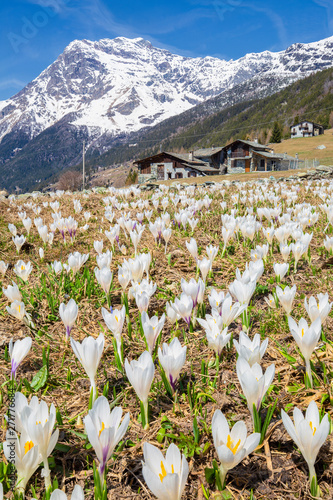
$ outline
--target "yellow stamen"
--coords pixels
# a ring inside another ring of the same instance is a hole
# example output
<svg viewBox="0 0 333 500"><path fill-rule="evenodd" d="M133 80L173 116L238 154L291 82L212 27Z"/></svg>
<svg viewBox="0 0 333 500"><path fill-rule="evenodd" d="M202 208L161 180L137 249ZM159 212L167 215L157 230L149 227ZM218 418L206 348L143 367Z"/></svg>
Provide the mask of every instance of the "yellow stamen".
<svg viewBox="0 0 333 500"><path fill-rule="evenodd" d="M24 270L25 268L25 266L23 265L21 265L21 270Z"/></svg>
<svg viewBox="0 0 333 500"><path fill-rule="evenodd" d="M301 331L302 336L303 338L305 331L304 333L304 329L303 327Z"/></svg>
<svg viewBox="0 0 333 500"><path fill-rule="evenodd" d="M161 472L163 473L159 474L159 477L162 483L163 483L163 481L167 474L163 461L161 461Z"/></svg>
<svg viewBox="0 0 333 500"><path fill-rule="evenodd" d="M29 452L27 451L29 451L34 447L34 443L31 441L27 441L24 446L25 454Z"/></svg>
<svg viewBox="0 0 333 500"><path fill-rule="evenodd" d="M230 435L229 433L227 440L226 446L231 450L234 455L237 453L237 450L241 442L240 438L234 447L233 445L232 447L234 440L232 440Z"/></svg>
<svg viewBox="0 0 333 500"><path fill-rule="evenodd" d="M102 432L105 428L105 425L103 421L102 424L101 428L99 432L99 436L100 436Z"/></svg>
<svg viewBox="0 0 333 500"><path fill-rule="evenodd" d="M313 427L312 421L311 420L309 424L312 431L313 431L313 435L314 435L316 431L316 427Z"/></svg>

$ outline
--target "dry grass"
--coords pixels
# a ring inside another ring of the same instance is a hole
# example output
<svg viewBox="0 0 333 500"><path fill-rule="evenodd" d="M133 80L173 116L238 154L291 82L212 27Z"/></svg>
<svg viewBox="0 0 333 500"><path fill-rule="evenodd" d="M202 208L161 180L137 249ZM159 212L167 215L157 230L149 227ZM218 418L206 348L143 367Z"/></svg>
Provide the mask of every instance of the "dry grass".
<svg viewBox="0 0 333 500"><path fill-rule="evenodd" d="M320 161L320 164L327 165L333 165L333 129L324 130L324 135L314 137L296 138L285 140L278 144L270 144L276 153L282 153L286 152L290 155L295 157L297 152L299 155L299 159L306 160L312 160L316 159ZM321 145L325 145L327 149L320 150L315 148Z"/></svg>
<svg viewBox="0 0 333 500"><path fill-rule="evenodd" d="M82 437L84 429L77 417L86 415L89 397L89 382L70 348L64 341L64 328L57 313L52 314L48 300L41 290L43 275L57 305L72 296L79 302L79 318L72 332L74 339L81 340L87 335L98 336L102 326L105 330L106 345L98 372L98 387L100 395L109 381L108 399L132 414L123 450L116 453L116 461L111 462L107 478L108 498L153 499L141 475L142 444L145 440L165 449L172 440L181 447L193 445L192 418L197 417L200 434L199 448L189 457L190 473L183 499L203 499L202 484L210 491L210 498L216 498L213 486L207 484L204 471L217 458L210 430L213 413L219 407L231 423L244 419L250 432L252 424L235 371L236 354L234 349L224 351L216 387L211 386L215 376L215 366L209 366L207 378L201 375L202 360L213 362L215 358L207 346L204 331L197 325L193 334L189 334L181 321L177 330L167 321L162 333L162 341L167 342L176 335L188 345L187 359L180 381L176 405L166 394L157 368L150 399L151 409L151 428L145 433L138 421L139 411L138 401L125 376L116 369L111 340L113 335L105 329L100 306L106 306L105 299L96 281L89 298L86 283L81 287L71 279L64 286L49 276L48 264L56 259L65 262L69 253L73 250L91 254L86 266L95 281L93 270L96 264L92 241L104 239L104 251L110 245L99 229L108 229L109 224L102 220L104 209L103 196L93 194L88 198L79 197L84 208L93 214L88 232L79 232L75 244L64 247L59 234L55 235L54 246L46 248L45 262L40 262L37 252L42 243L34 226L29 244L22 248L20 259L33 261L34 269L27 284L20 287L27 293L26 305L36 325L36 331L31 331L6 313L6 297L0 293L0 357L3 368L0 374L1 399L0 414L4 414L7 408L6 385L11 368L4 356L5 346L12 336L16 339L29 335L33 337L33 351L19 368L18 378L30 381L42 365L42 348L50 345L50 367L48 382L37 394L49 403L54 402L62 416L59 442L67 447L53 452L52 477L57 476L60 487L70 492L78 482L86 489L86 498L93 497L92 464L95 454ZM253 297L251 334L258 333L269 338L269 347L262 364L264 369L274 361L276 368L273 390L265 403L279 399L264 445L227 474L227 488L234 499L249 499L252 489L256 499L310 499L306 464L284 429L280 417L280 409L296 406L304 410L312 399L333 417L332 402L333 345L332 338L333 317L331 313L323 329L328 341L320 347L313 359L319 383L313 390L305 389L303 381L303 363L296 349L282 310L269 310L263 298L268 290L262 287ZM185 243L190 237L189 233L175 229L168 247L171 255L170 267L162 247L156 246L147 226L139 250L152 253L151 279L157 283L158 290L150 302L149 315L162 314L167 301L180 293L180 278L189 279L196 276L195 264L186 249ZM321 211L319 222L312 228L314 235L310 246L312 258L311 267L305 259L299 263L298 272L286 276L284 283L297 286L293 317L307 316L303 306L304 297L327 291L333 300L331 262L322 248L323 232L326 222ZM206 286L226 290L235 276L236 267L243 271L250 258L250 247L236 241L224 259L220 251L214 263L214 273ZM2 282L3 287L17 280L12 268L18 258L7 228L8 223L15 223L20 234L22 225L17 216L18 208L0 204L0 258L10 263L10 268ZM221 245L221 196L216 194L209 212L203 211L199 214L200 222L194 234L203 256L207 244ZM324 499L333 499L333 443L331 435L320 451L316 467ZM138 312L133 303L130 310L133 333L132 341L124 332L124 356L133 359L143 352L145 345L138 330ZM270 291L275 287L272 263L282 261L275 244L273 256L268 258L264 274L258 283ZM113 258L114 284L110 295L113 307L120 305L120 291L117 279L117 267L124 259L117 249ZM166 438L159 444L157 437L165 419L169 420L174 438ZM66 196L61 199L62 216L74 215L72 199ZM189 404L187 388L210 395L200 397L192 411ZM318 205L323 201L301 188L298 199ZM49 208L42 208L41 216L47 224L53 221ZM127 257L133 256L133 246L121 233L121 242L127 246ZM41 497L43 486L38 471L33 480ZM283 348L296 359L293 368L281 352ZM241 327L238 319L230 328L236 338ZM229 210L234 207L229 190L225 197ZM324 383L323 366L325 362L329 383ZM2 441L5 436L5 424L2 416ZM263 244L260 233L254 243ZM202 450L207 442L212 444L203 454ZM152 220L161 213L159 209L154 211ZM34 218L33 212L26 208L28 217ZM39 206L50 198L38 199ZM172 220L175 207L169 206ZM83 216L75 216L83 226ZM78 272L78 280L82 278L83 270ZM133 218L138 210L130 210ZM121 214L116 210L115 220ZM152 194L143 194L144 199ZM207 296L205 302L209 312Z"/></svg>
<svg viewBox="0 0 333 500"><path fill-rule="evenodd" d="M112 186L118 188L124 186L131 167L125 166L119 166L121 167L112 168L98 171L92 175L91 182L91 186Z"/></svg>

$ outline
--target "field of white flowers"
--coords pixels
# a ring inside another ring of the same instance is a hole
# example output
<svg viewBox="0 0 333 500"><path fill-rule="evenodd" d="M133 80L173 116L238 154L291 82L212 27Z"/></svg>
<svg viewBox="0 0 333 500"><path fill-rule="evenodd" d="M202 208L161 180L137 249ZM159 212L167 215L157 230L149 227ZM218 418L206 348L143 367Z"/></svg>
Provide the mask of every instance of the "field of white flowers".
<svg viewBox="0 0 333 500"><path fill-rule="evenodd" d="M135 187L120 189L110 188L105 194L60 192L16 198L12 196L0 205L0 405L2 440L0 446L0 498L91 499L125 498L171 500L190 499L288 499L333 498L333 442L332 438L333 394L333 280L333 181L321 180L217 184L209 186L164 186L146 193Z"/></svg>

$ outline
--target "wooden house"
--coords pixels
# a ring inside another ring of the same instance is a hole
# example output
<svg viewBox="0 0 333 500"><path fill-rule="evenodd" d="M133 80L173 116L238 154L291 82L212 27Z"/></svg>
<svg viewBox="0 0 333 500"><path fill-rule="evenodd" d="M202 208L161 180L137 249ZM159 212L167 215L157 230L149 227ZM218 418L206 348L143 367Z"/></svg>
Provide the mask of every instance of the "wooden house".
<svg viewBox="0 0 333 500"><path fill-rule="evenodd" d="M269 146L260 144L256 141L236 140L222 148L225 152L225 162L228 173L238 173L258 171L286 170L290 168L295 168L298 160L286 154L276 154Z"/></svg>
<svg viewBox="0 0 333 500"><path fill-rule="evenodd" d="M308 137L322 135L324 134L324 128L323 126L310 121L303 121L299 123L290 127L291 131L291 138Z"/></svg>
<svg viewBox="0 0 333 500"><path fill-rule="evenodd" d="M222 148L211 148L208 150L198 150L195 152L181 154L170 152L163 152L135 161L134 164L137 165L139 173L138 178L139 183L145 182L151 180L159 180L178 179L192 177L211 175L219 175L219 169L218 167L220 159ZM198 152L198 156L194 155ZM209 157L209 151L211 154Z"/></svg>

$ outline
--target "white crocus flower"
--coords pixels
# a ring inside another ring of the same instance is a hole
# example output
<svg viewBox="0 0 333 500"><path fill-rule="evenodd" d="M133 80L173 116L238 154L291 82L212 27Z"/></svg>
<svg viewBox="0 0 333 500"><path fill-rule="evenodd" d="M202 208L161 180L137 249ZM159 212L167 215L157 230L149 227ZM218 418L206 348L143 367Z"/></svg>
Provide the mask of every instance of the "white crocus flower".
<svg viewBox="0 0 333 500"><path fill-rule="evenodd" d="M134 258L136 259L129 259L128 262L128 266L130 270L132 278L134 282L141 282L143 277L144 270L144 266L142 260L139 255Z"/></svg>
<svg viewBox="0 0 333 500"><path fill-rule="evenodd" d="M206 251L208 258L210 262L210 270L212 270L212 268L213 262L216 257L218 253L219 247L217 246L210 245L206 247Z"/></svg>
<svg viewBox="0 0 333 500"><path fill-rule="evenodd" d="M228 334L228 327L226 327L221 331L216 324L213 328L208 328L204 331L206 331L206 336L209 348L213 349L215 351L216 355L220 357L222 353L222 351L225 346L229 341L231 337L231 333Z"/></svg>
<svg viewBox="0 0 333 500"><path fill-rule="evenodd" d="M333 253L333 237L326 236L326 238L323 243L327 251L332 255Z"/></svg>
<svg viewBox="0 0 333 500"><path fill-rule="evenodd" d="M162 235L165 242L165 249L164 253L166 254L167 248L168 243L172 235L172 231L171 228L167 228L163 230L162 231Z"/></svg>
<svg viewBox="0 0 333 500"><path fill-rule="evenodd" d="M279 281L281 281L289 270L289 265L288 263L284 263L280 264L279 263L275 263L273 266L274 272Z"/></svg>
<svg viewBox="0 0 333 500"><path fill-rule="evenodd" d="M99 241L94 241L93 245L95 250L98 254L101 254L103 250L103 240Z"/></svg>
<svg viewBox="0 0 333 500"><path fill-rule="evenodd" d="M68 257L68 265L75 275L77 271L78 272L81 267L85 264L89 257L89 254L81 254L78 252L73 252L75 253L71 253Z"/></svg>
<svg viewBox="0 0 333 500"><path fill-rule="evenodd" d="M280 252L282 257L285 263L288 260L291 248L288 244L281 244L280 247Z"/></svg>
<svg viewBox="0 0 333 500"><path fill-rule="evenodd" d="M74 488L71 496L71 500L84 500L84 492L81 486L77 484ZM63 491L59 489L56 489L51 493L50 500L67 500L67 495Z"/></svg>
<svg viewBox="0 0 333 500"><path fill-rule="evenodd" d="M46 225L43 225L38 227L38 231L39 235L45 245L47 243L48 233L48 229Z"/></svg>
<svg viewBox="0 0 333 500"><path fill-rule="evenodd" d="M125 435L130 421L130 414L127 412L121 424L122 412L122 407L116 407L110 413L110 406L107 399L101 395L95 402L92 408L88 413L84 420L85 429L89 440L95 451L99 462L99 473L102 478L104 474L105 468L117 445Z"/></svg>
<svg viewBox="0 0 333 500"><path fill-rule="evenodd" d="M283 291L278 285L276 288L276 293L280 303L288 316L291 314L292 309L292 305L296 292L296 285L295 285L291 288L288 286L286 286Z"/></svg>
<svg viewBox="0 0 333 500"><path fill-rule="evenodd" d="M260 364L261 360L264 355L268 345L268 339L266 339L260 344L261 339L260 334L255 334L252 341L245 332L241 331L239 337L239 342L236 340L233 341L236 349L239 356L244 358L249 364L251 366L256 363Z"/></svg>
<svg viewBox="0 0 333 500"><path fill-rule="evenodd" d="M205 289L205 285L202 279L198 278L200 279L197 281L193 278L191 278L189 282L186 282L186 280L182 278L181 281L181 287L183 292L187 295L191 297L193 302L193 307L194 309L197 305L199 296L204 294Z"/></svg>
<svg viewBox="0 0 333 500"><path fill-rule="evenodd" d="M17 319L21 320L22 321L23 320L26 313L25 308L25 306L23 302L16 300L14 300L11 304L10 306L6 306L6 309L9 314Z"/></svg>
<svg viewBox="0 0 333 500"><path fill-rule="evenodd" d="M102 307L102 315L105 322L110 331L112 332L115 338L117 346L117 351L120 358L121 362L123 362L122 358L121 343L121 338L125 317L126 313L125 306L120 309L112 309L112 312L108 312L105 308Z"/></svg>
<svg viewBox="0 0 333 500"><path fill-rule="evenodd" d="M269 294L268 297L264 297L264 299L267 304L270 308L274 309L278 306L276 306L276 301L273 295L271 294Z"/></svg>
<svg viewBox="0 0 333 500"><path fill-rule="evenodd" d="M105 339L103 333L100 333L99 337L95 340L92 336L87 337L80 343L70 338L72 348L76 356L82 365L86 372L90 380L91 388L89 388L93 390L93 402L96 398L96 383L95 379L98 367L101 357L103 353Z"/></svg>
<svg viewBox="0 0 333 500"><path fill-rule="evenodd" d="M176 311L173 306L172 303L168 302L166 304L166 310L167 316L169 320L172 324L179 320L181 317L179 313L177 312Z"/></svg>
<svg viewBox="0 0 333 500"><path fill-rule="evenodd" d="M42 261L44 258L44 250L43 248L39 248L39 256Z"/></svg>
<svg viewBox="0 0 333 500"><path fill-rule="evenodd" d="M208 297L209 303L212 309L216 310L220 315L221 313L223 301L225 300L225 293L222 291L218 292L216 289L212 288Z"/></svg>
<svg viewBox="0 0 333 500"><path fill-rule="evenodd" d="M119 283L122 288L123 292L124 293L126 289L131 278L131 273L129 268L124 264L122 266L118 266L118 279Z"/></svg>
<svg viewBox="0 0 333 500"><path fill-rule="evenodd" d="M19 366L24 359L28 354L30 350L32 343L32 339L29 337L27 337L22 340L17 340L13 347L13 339L10 340L9 347L9 353L11 360L11 377L15 379L16 377L16 371Z"/></svg>
<svg viewBox="0 0 333 500"><path fill-rule="evenodd" d="M309 327L304 318L301 318L298 325L294 319L290 315L288 318L288 322L291 333L301 352L304 357L306 364L306 370L312 387L312 377L310 363L310 359L313 352L317 344L321 334L321 320L319 316Z"/></svg>
<svg viewBox="0 0 333 500"><path fill-rule="evenodd" d="M14 269L14 271L18 277L20 277L22 280L27 281L32 270L32 266L31 262L28 262L26 265L24 261L20 260L15 264Z"/></svg>
<svg viewBox="0 0 333 500"><path fill-rule="evenodd" d="M251 367L247 361L243 358L239 357L236 364L237 375L247 401L248 408L254 421L253 408L254 404L258 412L259 412L261 406L262 400L271 384L275 374L275 365L273 364L267 368L265 374L263 374L262 369L258 363L256 363Z"/></svg>
<svg viewBox="0 0 333 500"><path fill-rule="evenodd" d="M109 267L102 267L104 268L100 269L97 267L95 267L94 271L96 279L106 295L109 293L113 275L113 273L111 272Z"/></svg>
<svg viewBox="0 0 333 500"><path fill-rule="evenodd" d="M165 458L158 448L146 442L143 447L144 461L142 464L142 474L149 488L158 500L180 500L184 490L189 472L189 468L185 456L181 454L177 446L172 442L167 451Z"/></svg>
<svg viewBox="0 0 333 500"><path fill-rule="evenodd" d="M104 253L99 254L96 256L97 266L100 268L98 269L102 269L104 267L110 268L111 267L112 259L112 252L109 250L108 250Z"/></svg>
<svg viewBox="0 0 333 500"><path fill-rule="evenodd" d="M197 264L202 276L203 281L205 284L207 276L211 268L211 261L208 259L204 257L202 260L197 260Z"/></svg>
<svg viewBox="0 0 333 500"><path fill-rule="evenodd" d="M326 321L327 317L331 310L333 302L329 303L328 293L324 294L320 293L317 296L318 300L318 304L316 300L312 295L307 302L307 298L304 299L304 306L310 318L311 322L314 322L319 316L322 324Z"/></svg>
<svg viewBox="0 0 333 500"><path fill-rule="evenodd" d="M238 317L246 310L247 306L246 304L241 305L239 302L235 302L232 306L232 298L230 294L227 294L226 298L225 299L222 303L221 311L220 313L224 327L228 326Z"/></svg>
<svg viewBox="0 0 333 500"><path fill-rule="evenodd" d="M175 337L170 344L163 343L162 350L159 346L158 351L158 355L159 361L164 371L173 391L175 391L175 386L177 381L179 377L179 374L185 363L186 358L187 346L182 347L177 337Z"/></svg>
<svg viewBox="0 0 333 500"><path fill-rule="evenodd" d="M66 339L67 341L70 336L70 334L73 327L77 318L78 312L78 307L74 299L70 299L67 305L63 303L60 304L59 310L59 314L66 328Z"/></svg>
<svg viewBox="0 0 333 500"><path fill-rule="evenodd" d="M303 244L302 241L299 240L294 243L290 244L290 248L293 254L295 262L294 263L294 272L296 272L297 266L297 264L303 254L306 253L307 250L306 245Z"/></svg>
<svg viewBox="0 0 333 500"><path fill-rule="evenodd" d="M1 259L0 264L0 272L3 276L5 275L8 268L8 265L10 264L7 264L3 261Z"/></svg>
<svg viewBox="0 0 333 500"><path fill-rule="evenodd" d="M135 250L135 255L137 255L137 249L141 239L142 235L144 231L144 228L137 230L131 230L130 233L130 237Z"/></svg>
<svg viewBox="0 0 333 500"><path fill-rule="evenodd" d="M19 289L17 285L14 281L12 281L13 285L8 285L7 289L3 287L2 289L3 293L8 299L8 300L12 302L17 301L21 302L22 300L22 296Z"/></svg>
<svg viewBox="0 0 333 500"><path fill-rule="evenodd" d="M310 484L313 478L316 478L316 474L314 466L319 450L325 441L330 431L330 425L327 412L324 416L321 422L319 412L315 401L312 400L307 409L304 417L301 411L296 406L293 411L294 423L293 423L290 417L282 409L281 412L282 420L286 430L300 450L309 467Z"/></svg>
<svg viewBox="0 0 333 500"><path fill-rule="evenodd" d="M38 449L42 459L44 466L42 473L42 477L44 477L46 489L51 486L50 473L48 462L48 457L52 452L57 442L59 434L59 429L56 429L54 433L52 434L56 419L56 411L52 402L49 410L46 402L42 400L38 403L38 398L34 395L29 406L24 407L21 417L22 424L31 438L34 444L38 445Z"/></svg>
<svg viewBox="0 0 333 500"><path fill-rule="evenodd" d="M57 275L61 273L63 269L62 263L60 261L56 261L56 259L54 262L50 264L50 266L54 273Z"/></svg>
<svg viewBox="0 0 333 500"><path fill-rule="evenodd" d="M144 333L147 343L150 354L152 354L154 350L157 339L160 333L163 328L165 321L165 314L163 314L159 321L158 316L152 316L150 319L148 315L144 310L141 315L141 322Z"/></svg>
<svg viewBox="0 0 333 500"><path fill-rule="evenodd" d="M144 351L138 359L139 360L132 360L130 364L126 358L125 361L125 369L127 377L130 383L134 389L138 397L144 406L146 418L146 422L148 422L148 397L152 382L154 377L155 369L154 363L150 354L148 351Z"/></svg>
<svg viewBox="0 0 333 500"><path fill-rule="evenodd" d="M241 421L236 422L231 431L230 430L227 420L220 410L216 410L212 420L212 432L215 448L221 464L220 467L220 476L222 487L223 487L226 475L228 471L237 465L246 457L259 445L260 437L260 433L254 433L247 436L247 429L245 423Z"/></svg>
<svg viewBox="0 0 333 500"><path fill-rule="evenodd" d="M186 240L186 246L189 252L193 258L197 263L198 259L198 249L196 240L193 238L191 238L190 242L187 242Z"/></svg>
<svg viewBox="0 0 333 500"><path fill-rule="evenodd" d="M8 228L11 233L14 237L17 235L17 229L15 225L10 223L8 224Z"/></svg>
<svg viewBox="0 0 333 500"><path fill-rule="evenodd" d="M7 430L6 436L6 440L3 444L3 452L9 462L15 465L17 477L16 484L16 488L18 493L24 494L27 483L38 467L42 460L37 443L33 441L32 437L29 436L26 429L22 429L20 438L15 431L11 428ZM0 499L2 499L1 491L2 483L0 483Z"/></svg>
<svg viewBox="0 0 333 500"><path fill-rule="evenodd" d="M26 230L28 235L30 234L31 226L32 228L32 222L31 218L26 218L22 220L22 222Z"/></svg>
<svg viewBox="0 0 333 500"><path fill-rule="evenodd" d="M188 326L190 326L192 310L193 308L193 303L192 298L185 293L182 293L180 297L181 298L176 298L172 306L178 315L184 319Z"/></svg>
<svg viewBox="0 0 333 500"><path fill-rule="evenodd" d="M140 313L142 314L143 312L148 310L150 297L149 296L147 292L144 290L134 294L135 300L136 300L136 304L138 308Z"/></svg>
<svg viewBox="0 0 333 500"><path fill-rule="evenodd" d="M250 281L246 284L245 284L238 280L233 280L235 281L230 284L229 288L231 295L233 295L241 305L248 305L255 290L256 286L256 281Z"/></svg>
<svg viewBox="0 0 333 500"><path fill-rule="evenodd" d="M14 237L13 235L12 239L16 247L17 253L18 255L20 251L22 246L23 246L26 240L26 239L23 235L19 236L17 235Z"/></svg>

